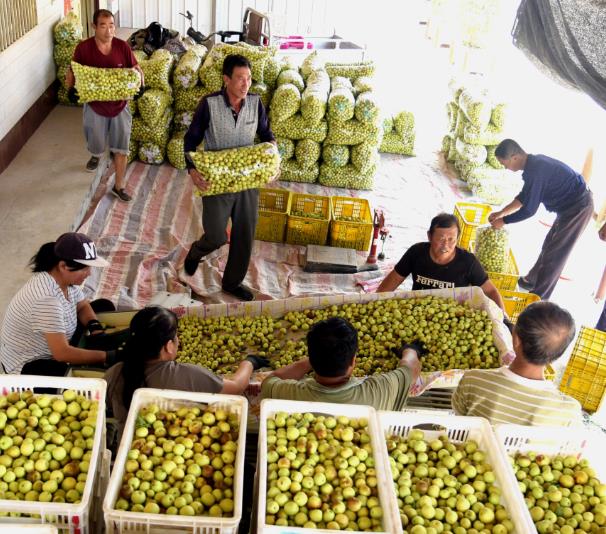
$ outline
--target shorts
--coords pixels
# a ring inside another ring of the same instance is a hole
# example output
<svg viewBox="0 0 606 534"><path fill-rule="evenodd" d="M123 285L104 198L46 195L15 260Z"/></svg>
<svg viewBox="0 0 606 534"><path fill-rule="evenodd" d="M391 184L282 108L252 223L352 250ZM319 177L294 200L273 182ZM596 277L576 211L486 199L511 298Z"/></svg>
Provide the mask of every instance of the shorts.
<svg viewBox="0 0 606 534"><path fill-rule="evenodd" d="M94 156L100 156L104 153L109 140L109 147L111 152L126 155L129 153L129 143L132 121L132 117L129 109L127 105L116 117L107 117L97 114L88 104L84 104L83 117L83 127L88 151Z"/></svg>

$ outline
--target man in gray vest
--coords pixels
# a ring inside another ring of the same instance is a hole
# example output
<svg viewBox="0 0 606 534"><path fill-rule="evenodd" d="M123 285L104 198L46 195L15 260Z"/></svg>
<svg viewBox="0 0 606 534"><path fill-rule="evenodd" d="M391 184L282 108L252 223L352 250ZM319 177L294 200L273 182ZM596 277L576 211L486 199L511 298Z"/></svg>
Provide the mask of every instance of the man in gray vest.
<svg viewBox="0 0 606 534"><path fill-rule="evenodd" d="M220 150L253 145L256 133L261 142L275 142L264 107L258 95L247 93L252 83L250 62L245 57L238 55L226 56L223 65L223 89L204 98L199 105L184 139L184 150L189 174L195 186L203 192L211 185L196 169L187 155L190 151L194 151L203 140L205 150ZM223 290L241 300L249 301L254 299L252 292L242 284L248 268L257 222L259 189L249 189L236 193L229 193L203 197L202 223L204 232L203 236L192 244L184 263L184 271L191 276L195 273L201 259L227 242L226 228L230 216L232 221L230 248L222 283Z"/></svg>

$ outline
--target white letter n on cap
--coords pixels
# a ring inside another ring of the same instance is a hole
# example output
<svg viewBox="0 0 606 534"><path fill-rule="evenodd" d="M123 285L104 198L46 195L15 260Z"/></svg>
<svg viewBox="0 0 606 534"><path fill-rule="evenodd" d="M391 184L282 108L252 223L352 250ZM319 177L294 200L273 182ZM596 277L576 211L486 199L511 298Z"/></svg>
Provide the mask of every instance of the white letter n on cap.
<svg viewBox="0 0 606 534"><path fill-rule="evenodd" d="M86 255L85 259L87 260L92 259L96 259L96 255L95 244L93 243L83 243Z"/></svg>

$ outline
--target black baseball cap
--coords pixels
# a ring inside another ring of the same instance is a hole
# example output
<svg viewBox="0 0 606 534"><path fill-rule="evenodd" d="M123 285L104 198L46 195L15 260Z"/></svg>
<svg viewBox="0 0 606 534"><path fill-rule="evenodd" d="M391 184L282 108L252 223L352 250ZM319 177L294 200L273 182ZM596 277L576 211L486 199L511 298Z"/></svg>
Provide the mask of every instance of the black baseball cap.
<svg viewBox="0 0 606 534"><path fill-rule="evenodd" d="M93 241L89 237L81 233L69 232L61 235L56 241L54 247L54 251L56 256L61 259L74 261L88 266L101 267L105 267L110 264L103 258L97 255L96 247Z"/></svg>

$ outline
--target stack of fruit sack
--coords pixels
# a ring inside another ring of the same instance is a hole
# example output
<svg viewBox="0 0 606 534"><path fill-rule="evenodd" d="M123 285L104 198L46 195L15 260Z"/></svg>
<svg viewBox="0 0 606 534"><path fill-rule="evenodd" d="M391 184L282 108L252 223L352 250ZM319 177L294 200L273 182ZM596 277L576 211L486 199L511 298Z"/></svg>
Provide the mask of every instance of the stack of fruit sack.
<svg viewBox="0 0 606 534"><path fill-rule="evenodd" d="M475 254L478 260L487 272L504 273L508 270L510 256L509 234L507 228L496 229L489 226L485 226L477 229L475 248Z"/></svg>
<svg viewBox="0 0 606 534"><path fill-rule="evenodd" d="M367 189L371 189L378 160L378 148L382 133L379 123L379 109L373 93L369 77L375 72L373 63L344 64L324 63L315 52L308 56L298 70L284 64L276 82L278 86L271 101L269 117L282 159L280 180L310 183L318 182L327 186Z"/></svg>
<svg viewBox="0 0 606 534"><path fill-rule="evenodd" d="M83 29L79 19L75 12L71 11L56 24L53 30L54 44L54 58L57 69L57 76L60 86L58 93L58 99L61 104L68 105L73 105L68 98L68 91L65 85L66 74L73 56L75 48L82 38Z"/></svg>
<svg viewBox="0 0 606 534"><path fill-rule="evenodd" d="M442 149L447 160L453 163L461 179L468 183L474 195L488 203L499 205L512 198L521 186L521 182L508 173L495 157L495 148L503 138L503 131L505 120L505 105L497 100L487 89L471 83L464 84L454 81L449 85L454 99L447 104L449 123L449 132L443 139Z"/></svg>
<svg viewBox="0 0 606 534"><path fill-rule="evenodd" d="M382 153L390 153L410 156L414 156L415 132L415 119L413 113L406 111L401 111L392 117L386 118L383 122L383 129L384 135L379 150Z"/></svg>
<svg viewBox="0 0 606 534"><path fill-rule="evenodd" d="M153 164L160 164L164 161L173 118L173 90L170 83L171 75L175 62L173 54L166 50L158 49L149 58L144 51L133 51L144 74L145 90L138 100L130 100L129 105L133 117L129 151L129 162L137 158L144 163Z"/></svg>

